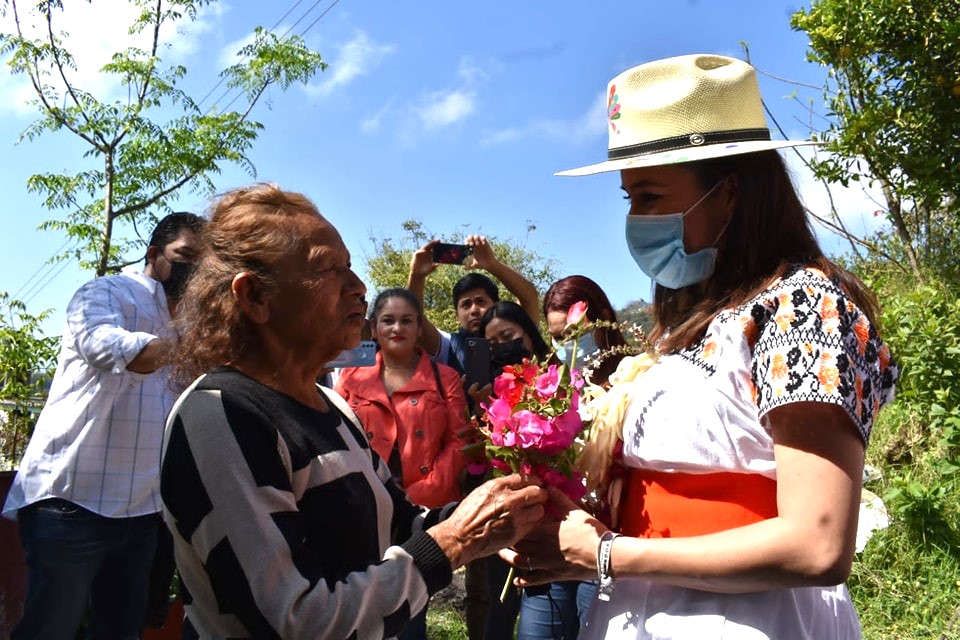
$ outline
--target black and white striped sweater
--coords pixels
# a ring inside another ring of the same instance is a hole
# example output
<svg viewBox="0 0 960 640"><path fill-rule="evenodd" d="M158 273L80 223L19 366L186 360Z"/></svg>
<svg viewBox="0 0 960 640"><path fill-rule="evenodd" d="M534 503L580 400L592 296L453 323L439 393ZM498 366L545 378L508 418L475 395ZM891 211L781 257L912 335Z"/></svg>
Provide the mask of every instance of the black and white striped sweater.
<svg viewBox="0 0 960 640"><path fill-rule="evenodd" d="M173 534L187 618L185 638L339 638L389 638L397 635L409 618L425 606L430 595L447 585L452 577L448 559L425 530L440 519L444 510L425 511L410 503L390 478L389 470L371 450L349 407L330 390L323 390L334 410L320 413L231 369L223 368L201 377L181 396L169 417L165 433L161 477L164 517Z"/></svg>

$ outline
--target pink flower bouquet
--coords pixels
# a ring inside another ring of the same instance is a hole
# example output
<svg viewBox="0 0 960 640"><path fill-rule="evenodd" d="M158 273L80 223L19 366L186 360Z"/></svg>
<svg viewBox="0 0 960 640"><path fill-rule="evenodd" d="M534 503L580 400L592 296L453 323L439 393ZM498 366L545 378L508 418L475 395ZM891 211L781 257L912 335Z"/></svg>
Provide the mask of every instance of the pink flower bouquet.
<svg viewBox="0 0 960 640"><path fill-rule="evenodd" d="M492 401L484 406L483 425L479 428L487 439L486 448L489 461L496 471L505 474L516 472L536 475L546 483L560 488L576 502L586 493L581 475L575 468L581 435L587 426L580 415L580 395L585 381L573 362L571 367L556 363L552 355L546 362L526 359L520 364L506 367L493 383ZM586 303L579 302L573 305L568 313L567 331L575 340L586 330Z"/></svg>

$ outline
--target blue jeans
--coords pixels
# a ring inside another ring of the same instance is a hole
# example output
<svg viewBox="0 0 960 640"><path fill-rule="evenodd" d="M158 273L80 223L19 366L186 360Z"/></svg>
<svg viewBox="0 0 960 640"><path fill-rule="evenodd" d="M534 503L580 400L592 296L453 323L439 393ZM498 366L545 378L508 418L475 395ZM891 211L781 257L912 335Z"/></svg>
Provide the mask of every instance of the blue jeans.
<svg viewBox="0 0 960 640"><path fill-rule="evenodd" d="M159 514L130 518L106 518L62 499L47 499L20 509L18 516L22 544L26 553L27 575L27 591L23 617L12 632L11 639L73 640L89 608L87 623L87 639L124 640L138 638L143 628L148 596L149 577L156 546Z"/></svg>
<svg viewBox="0 0 960 640"><path fill-rule="evenodd" d="M597 587L595 582L568 581L551 583L546 590L540 589L524 590L521 600L517 640L576 640L580 627L585 621L586 614L593 600Z"/></svg>

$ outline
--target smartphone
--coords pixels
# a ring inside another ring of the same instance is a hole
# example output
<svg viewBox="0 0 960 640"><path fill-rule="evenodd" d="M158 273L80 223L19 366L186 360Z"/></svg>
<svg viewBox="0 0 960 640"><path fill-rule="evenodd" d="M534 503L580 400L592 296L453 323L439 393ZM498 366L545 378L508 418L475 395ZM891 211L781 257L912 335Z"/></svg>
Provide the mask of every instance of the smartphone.
<svg viewBox="0 0 960 640"><path fill-rule="evenodd" d="M475 381L480 388L491 382L490 370L491 366L489 342L485 338L469 337L465 339L465 387L469 388Z"/></svg>
<svg viewBox="0 0 960 640"><path fill-rule="evenodd" d="M328 368L361 367L374 365L376 361L376 355L377 345L375 341L371 340L362 340L358 346L352 349L342 351L335 359L325 364L323 368Z"/></svg>
<svg viewBox="0 0 960 640"><path fill-rule="evenodd" d="M468 245L461 244L437 243L432 248L432 259L434 263L455 264L462 264L466 257L473 253L473 247Z"/></svg>

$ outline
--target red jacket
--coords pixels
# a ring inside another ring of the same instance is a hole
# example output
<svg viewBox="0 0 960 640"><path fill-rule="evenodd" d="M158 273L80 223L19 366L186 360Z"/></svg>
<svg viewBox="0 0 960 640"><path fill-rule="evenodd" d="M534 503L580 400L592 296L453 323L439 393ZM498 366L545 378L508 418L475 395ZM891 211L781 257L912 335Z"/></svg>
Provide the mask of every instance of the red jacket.
<svg viewBox="0 0 960 640"><path fill-rule="evenodd" d="M334 388L347 400L364 426L372 448L386 463L396 441L399 447L402 470L402 484L413 502L433 509L461 498L458 477L465 465L465 458L461 450L465 444L457 435L466 428L466 402L459 376L453 368L436 363L443 391L441 395L429 356L421 352L417 368L412 378L388 398L381 378L382 356L378 351L375 366L344 368Z"/></svg>

